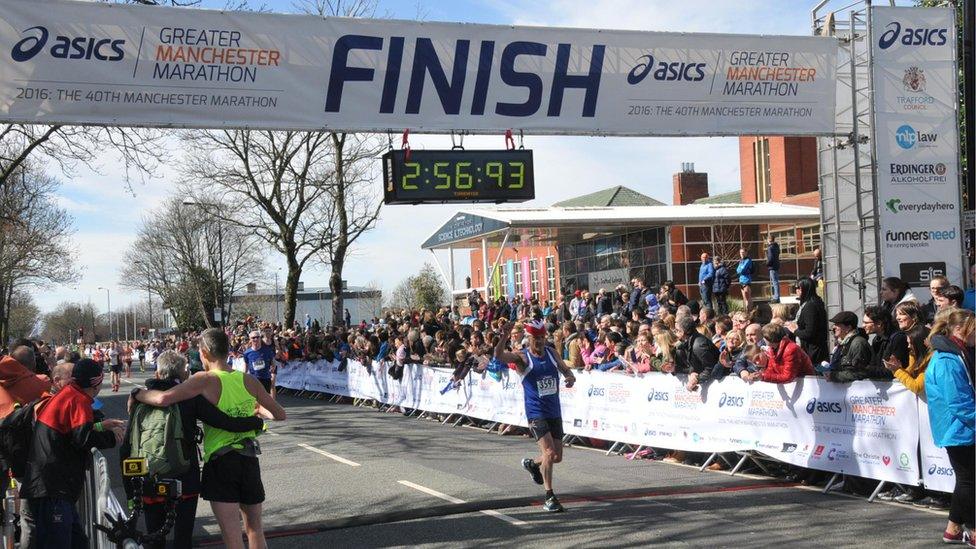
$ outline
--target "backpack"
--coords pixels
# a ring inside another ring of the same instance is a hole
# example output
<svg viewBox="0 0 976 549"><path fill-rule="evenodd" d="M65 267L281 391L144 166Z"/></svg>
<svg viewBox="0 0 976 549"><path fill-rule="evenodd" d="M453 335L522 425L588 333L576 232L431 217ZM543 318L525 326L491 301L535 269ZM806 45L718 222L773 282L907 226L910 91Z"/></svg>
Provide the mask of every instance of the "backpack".
<svg viewBox="0 0 976 549"><path fill-rule="evenodd" d="M193 442L192 433L184 433L180 410L178 405L161 408L145 405L139 405L134 410L130 421L129 432L129 441L131 448L130 457L135 458L141 457L147 459L149 477L176 478L189 471L193 461L184 453L184 448Z"/></svg>
<svg viewBox="0 0 976 549"><path fill-rule="evenodd" d="M49 399L51 397L45 397L33 401L26 405L16 407L14 411L0 421L0 464L5 470L9 469L15 478L23 478L26 470L35 417L35 409L40 403Z"/></svg>

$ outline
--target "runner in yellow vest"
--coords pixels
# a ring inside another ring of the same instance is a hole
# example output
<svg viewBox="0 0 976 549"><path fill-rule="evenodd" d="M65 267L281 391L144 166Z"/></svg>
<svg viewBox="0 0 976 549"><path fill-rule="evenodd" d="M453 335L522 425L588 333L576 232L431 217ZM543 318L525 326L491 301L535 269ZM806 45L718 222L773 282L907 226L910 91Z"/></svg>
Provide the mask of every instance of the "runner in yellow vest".
<svg viewBox="0 0 976 549"><path fill-rule="evenodd" d="M256 442L257 432L233 433L204 425L204 461L201 496L210 502L214 514L218 521L225 546L232 549L243 548L240 514L244 516L244 527L250 548L262 548L266 546L261 519L264 492L257 455L260 453ZM200 352L205 371L192 376L186 381L164 392L144 390L134 392L133 397L140 402L156 406L167 406L201 394L227 415L237 417L257 414L267 419L284 420L286 416L285 410L271 397L258 380L251 376L232 369L227 363L229 344L227 336L221 329L214 328L204 331L200 338Z"/></svg>

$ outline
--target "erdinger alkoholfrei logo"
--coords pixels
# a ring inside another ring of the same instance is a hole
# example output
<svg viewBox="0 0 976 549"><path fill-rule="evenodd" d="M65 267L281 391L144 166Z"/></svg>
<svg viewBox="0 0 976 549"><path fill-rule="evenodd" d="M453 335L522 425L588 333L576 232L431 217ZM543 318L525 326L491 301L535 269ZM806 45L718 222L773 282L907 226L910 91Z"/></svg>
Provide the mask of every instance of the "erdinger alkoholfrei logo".
<svg viewBox="0 0 976 549"><path fill-rule="evenodd" d="M880 35L878 42L878 46L883 50L888 49L897 42L907 46L941 46L947 43L948 28L921 28L902 27L901 23L894 21L885 26L887 30Z"/></svg>
<svg viewBox="0 0 976 549"><path fill-rule="evenodd" d="M81 36L72 37L60 35L55 35L48 51L51 56L59 59L111 61L119 61L123 59L124 53L123 47L126 41L121 39ZM47 28L42 26L34 26L21 31L25 36L12 47L11 58L17 62L25 62L31 60L43 50L48 43L50 34Z"/></svg>

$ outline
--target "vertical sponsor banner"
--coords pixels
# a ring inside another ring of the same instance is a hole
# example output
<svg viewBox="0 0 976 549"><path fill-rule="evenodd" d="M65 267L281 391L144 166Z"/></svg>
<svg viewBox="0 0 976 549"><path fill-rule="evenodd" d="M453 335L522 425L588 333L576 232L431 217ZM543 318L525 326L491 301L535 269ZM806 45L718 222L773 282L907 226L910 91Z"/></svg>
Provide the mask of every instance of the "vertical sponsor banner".
<svg viewBox="0 0 976 549"><path fill-rule="evenodd" d="M505 265L506 271L506 296L508 300L515 296L515 266L513 260L507 260Z"/></svg>
<svg viewBox="0 0 976 549"><path fill-rule="evenodd" d="M493 270L492 277L492 285L494 294L494 298L497 299L502 295L500 283L500 270L496 268Z"/></svg>
<svg viewBox="0 0 976 549"><path fill-rule="evenodd" d="M521 268L522 276L521 274L522 286L522 296L526 299L531 299L531 275L529 257L525 257L521 258Z"/></svg>
<svg viewBox="0 0 976 549"><path fill-rule="evenodd" d="M954 470L950 463L945 449L936 447L932 436L927 403L920 397L918 401L921 462L922 481L927 489L950 493L954 491L955 485Z"/></svg>
<svg viewBox="0 0 976 549"><path fill-rule="evenodd" d="M544 304L549 298L548 287L548 267L545 261L545 257L541 257L537 259L538 268L539 290L539 300L540 304Z"/></svg>
<svg viewBox="0 0 976 549"><path fill-rule="evenodd" d="M959 154L955 12L948 8L913 8L876 6L871 8L871 25L873 56L872 78L874 93L874 147L877 163L877 190L880 234L884 276L896 276L907 282L924 301L928 295L928 282L933 276L944 275L952 281L962 281L960 208Z"/></svg>

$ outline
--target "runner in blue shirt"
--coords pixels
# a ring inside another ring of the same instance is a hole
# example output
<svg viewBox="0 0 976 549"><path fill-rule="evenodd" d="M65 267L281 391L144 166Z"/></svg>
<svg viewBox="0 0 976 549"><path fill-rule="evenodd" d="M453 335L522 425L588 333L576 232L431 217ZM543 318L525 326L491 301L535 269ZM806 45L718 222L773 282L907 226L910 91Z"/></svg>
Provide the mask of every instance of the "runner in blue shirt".
<svg viewBox="0 0 976 549"><path fill-rule="evenodd" d="M495 348L494 357L504 363L514 363L517 371L522 378L526 416L531 430L537 441L541 454L539 458L527 458L522 460L523 467L527 469L536 483L544 485L546 492L546 499L543 509L552 512L560 512L564 509L555 496L552 487L553 466L562 460L562 443L563 431L559 395L559 372L565 379L566 388L572 387L575 382L575 377L570 368L546 344L546 328L543 319L534 319L525 323L524 327L529 341L529 347L520 353L506 351L512 324L508 323L501 331L501 336Z"/></svg>
<svg viewBox="0 0 976 549"><path fill-rule="evenodd" d="M251 375L257 379L264 387L266 391L271 392L271 386L272 372L274 365L274 360L276 353L274 346L266 344L262 341L260 333L256 331L252 331L249 336L250 340L250 347L242 354L246 365L246 373Z"/></svg>

